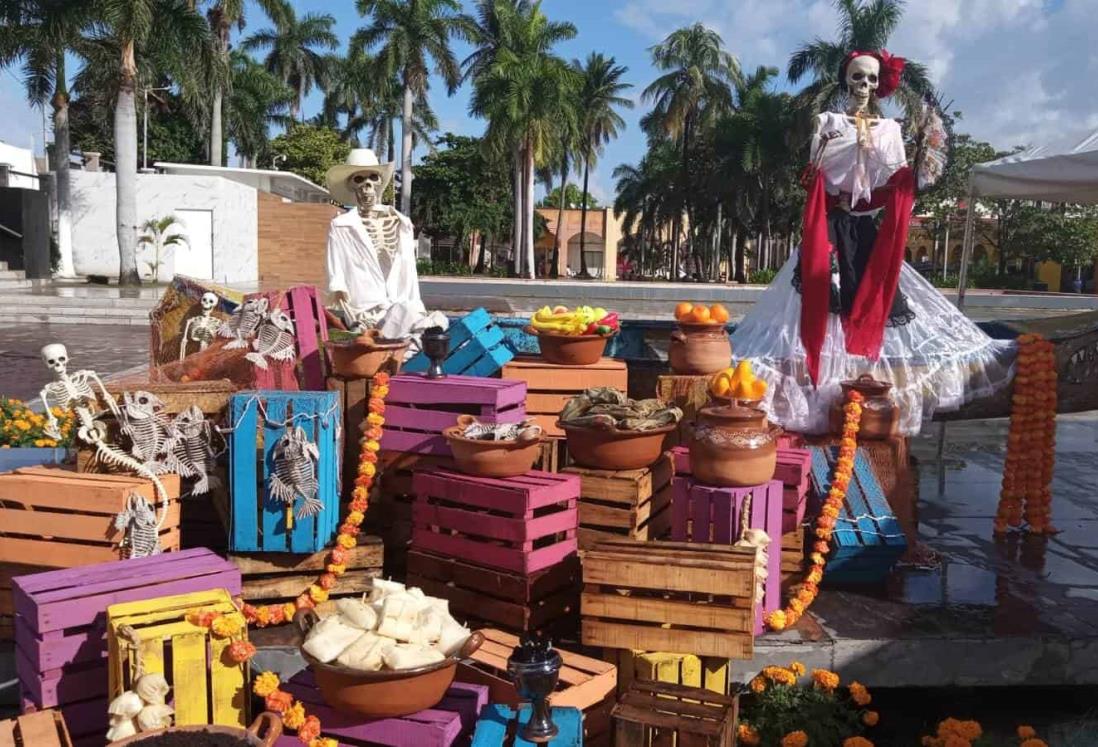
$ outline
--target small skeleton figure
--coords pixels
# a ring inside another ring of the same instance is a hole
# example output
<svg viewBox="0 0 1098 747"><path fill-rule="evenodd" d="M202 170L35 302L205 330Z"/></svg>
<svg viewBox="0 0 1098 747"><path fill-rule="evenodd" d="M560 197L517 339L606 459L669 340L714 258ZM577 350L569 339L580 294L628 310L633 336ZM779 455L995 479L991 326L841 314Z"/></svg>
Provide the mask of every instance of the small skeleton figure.
<svg viewBox="0 0 1098 747"><path fill-rule="evenodd" d="M310 441L304 429L299 426L285 431L273 449L273 467L270 478L270 493L273 498L291 506L299 495L305 501L297 514L298 519L317 514L323 507L323 503L316 497L319 488L316 476L316 469L319 458L319 451L316 445Z"/></svg>
<svg viewBox="0 0 1098 747"><path fill-rule="evenodd" d="M188 319L185 326L180 344L180 361L186 358L188 345L197 344L199 351L205 350L218 334L223 322L212 314L221 300L214 292L205 292L200 299L201 314Z"/></svg>
<svg viewBox="0 0 1098 747"><path fill-rule="evenodd" d="M261 369L268 369L267 358L278 361L290 361L296 358L296 350L293 323L288 314L280 309L274 309L260 327L257 337L253 340L252 345L255 352L248 353L245 357Z"/></svg>
<svg viewBox="0 0 1098 747"><path fill-rule="evenodd" d="M220 486L221 482L215 473L217 456L212 445L212 426L198 407L193 405L175 417L169 427L171 434L170 453L166 456L166 460L171 469L184 477L197 480L190 491L190 495L202 495Z"/></svg>
<svg viewBox="0 0 1098 747"><path fill-rule="evenodd" d="M156 512L151 504L142 496L136 493L130 493L125 510L116 515L114 525L116 529L124 531L123 547L128 548L128 558L137 558L160 554L161 548L159 543Z"/></svg>
<svg viewBox="0 0 1098 747"><path fill-rule="evenodd" d="M163 414L164 402L151 393L146 391L139 391L132 393L126 391L123 395L123 405L120 420L122 433L131 440L130 453L155 474L163 474L171 470L162 459L169 447L169 422Z"/></svg>
<svg viewBox="0 0 1098 747"><path fill-rule="evenodd" d="M230 319L221 324L217 333L220 337L233 339L226 345L226 349L239 349L247 347L248 341L254 337L265 317L269 307L269 302L267 298L261 297L247 300L234 312Z"/></svg>

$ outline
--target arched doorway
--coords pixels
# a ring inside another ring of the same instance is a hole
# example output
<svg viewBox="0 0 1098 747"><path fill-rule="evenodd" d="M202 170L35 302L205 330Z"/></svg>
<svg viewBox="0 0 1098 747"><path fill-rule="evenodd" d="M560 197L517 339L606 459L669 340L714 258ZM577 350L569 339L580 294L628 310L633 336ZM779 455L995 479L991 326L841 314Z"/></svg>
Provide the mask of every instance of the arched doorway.
<svg viewBox="0 0 1098 747"><path fill-rule="evenodd" d="M592 277L604 277L604 255L605 247L603 238L588 231L585 235L584 249L586 256L587 269ZM569 239L567 253L567 267L572 275L579 274L581 267L580 251L581 235L577 234Z"/></svg>

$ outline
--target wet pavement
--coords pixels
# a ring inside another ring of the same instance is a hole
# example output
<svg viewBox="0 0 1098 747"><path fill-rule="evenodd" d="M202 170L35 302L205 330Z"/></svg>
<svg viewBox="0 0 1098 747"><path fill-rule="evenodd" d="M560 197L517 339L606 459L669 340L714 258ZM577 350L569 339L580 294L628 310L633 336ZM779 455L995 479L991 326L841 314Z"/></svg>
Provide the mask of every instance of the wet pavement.
<svg viewBox="0 0 1098 747"><path fill-rule="evenodd" d="M919 540L941 557L935 569L901 568L894 573L887 588L873 591L824 590L798 629L757 641L764 663L787 663L793 656L837 668L843 675L889 687L1098 684L1098 515L1094 487L1098 482L1098 413L1059 417L1053 491L1053 522L1062 532L1050 538L1012 534L996 539L991 530L998 499L1008 423L1004 420L955 423L948 426L941 494L936 454L936 433L916 439L911 450L920 463ZM749 670L761 665L758 655Z"/></svg>

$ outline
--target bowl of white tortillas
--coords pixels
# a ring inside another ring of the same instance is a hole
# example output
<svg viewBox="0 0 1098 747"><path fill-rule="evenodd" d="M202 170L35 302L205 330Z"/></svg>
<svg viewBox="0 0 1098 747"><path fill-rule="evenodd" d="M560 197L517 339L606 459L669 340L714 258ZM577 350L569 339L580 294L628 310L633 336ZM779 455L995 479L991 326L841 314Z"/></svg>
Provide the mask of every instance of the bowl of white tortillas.
<svg viewBox="0 0 1098 747"><path fill-rule="evenodd" d="M300 611L294 618L303 638L301 649L325 701L336 710L374 718L403 716L433 707L439 703L454 679L457 663L473 654L485 640L480 633L471 631L450 615L447 601L425 595L420 589L375 578L371 590L360 599L352 598L337 600L335 613L322 618L311 610Z"/></svg>

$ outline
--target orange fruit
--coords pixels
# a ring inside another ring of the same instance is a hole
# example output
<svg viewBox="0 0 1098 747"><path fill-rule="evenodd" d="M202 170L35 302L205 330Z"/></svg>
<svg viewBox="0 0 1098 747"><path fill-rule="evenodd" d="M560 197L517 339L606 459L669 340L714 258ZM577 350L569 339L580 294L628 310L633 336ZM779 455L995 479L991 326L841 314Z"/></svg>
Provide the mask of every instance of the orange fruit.
<svg viewBox="0 0 1098 747"><path fill-rule="evenodd" d="M694 306L690 315L690 321L697 323L708 323L710 320L710 313L708 308L703 305Z"/></svg>
<svg viewBox="0 0 1098 747"><path fill-rule="evenodd" d="M710 391L714 396L723 397L727 396L730 388L730 380L727 374L723 372L716 375L711 381L710 387Z"/></svg>
<svg viewBox="0 0 1098 747"><path fill-rule="evenodd" d="M677 320L681 320L684 319L690 315L694 307L692 303L683 301L677 304L675 308L674 315Z"/></svg>
<svg viewBox="0 0 1098 747"><path fill-rule="evenodd" d="M728 322L730 318L730 314L723 304L717 303L709 307L710 317L712 321L724 324Z"/></svg>

